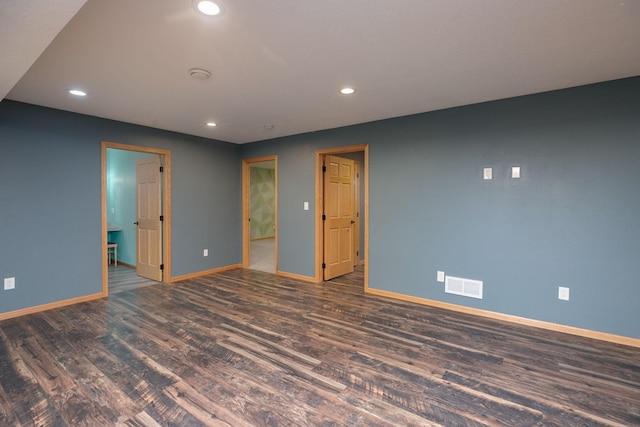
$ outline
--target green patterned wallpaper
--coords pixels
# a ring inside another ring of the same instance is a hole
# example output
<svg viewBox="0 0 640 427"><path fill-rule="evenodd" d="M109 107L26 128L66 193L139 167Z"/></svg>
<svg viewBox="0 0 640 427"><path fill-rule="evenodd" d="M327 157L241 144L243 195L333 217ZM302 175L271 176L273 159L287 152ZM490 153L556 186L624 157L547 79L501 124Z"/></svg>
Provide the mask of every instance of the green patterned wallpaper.
<svg viewBox="0 0 640 427"><path fill-rule="evenodd" d="M252 240L266 238L275 236L274 228L275 206L275 171L272 169L268 169L256 167L251 167L250 182L250 215L251 219L250 236Z"/></svg>

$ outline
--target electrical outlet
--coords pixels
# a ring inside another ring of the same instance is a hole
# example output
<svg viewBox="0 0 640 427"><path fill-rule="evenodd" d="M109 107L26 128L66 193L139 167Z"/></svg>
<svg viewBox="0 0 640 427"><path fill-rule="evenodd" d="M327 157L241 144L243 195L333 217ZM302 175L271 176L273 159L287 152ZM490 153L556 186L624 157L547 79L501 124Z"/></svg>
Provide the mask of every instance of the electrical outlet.
<svg viewBox="0 0 640 427"><path fill-rule="evenodd" d="M483 179L486 180L492 180L492 168L490 167L486 167L484 168L483 169Z"/></svg>
<svg viewBox="0 0 640 427"><path fill-rule="evenodd" d="M8 278L4 278L4 290L10 290L15 288L15 277L12 277Z"/></svg>
<svg viewBox="0 0 640 427"><path fill-rule="evenodd" d="M445 272L443 271L437 271L437 281L440 282L445 282Z"/></svg>
<svg viewBox="0 0 640 427"><path fill-rule="evenodd" d="M559 287L558 290L558 299L563 300L569 300L570 290L568 287Z"/></svg>
<svg viewBox="0 0 640 427"><path fill-rule="evenodd" d="M209 254L209 253L208 249L204 249L203 252L203 256L207 257Z"/></svg>

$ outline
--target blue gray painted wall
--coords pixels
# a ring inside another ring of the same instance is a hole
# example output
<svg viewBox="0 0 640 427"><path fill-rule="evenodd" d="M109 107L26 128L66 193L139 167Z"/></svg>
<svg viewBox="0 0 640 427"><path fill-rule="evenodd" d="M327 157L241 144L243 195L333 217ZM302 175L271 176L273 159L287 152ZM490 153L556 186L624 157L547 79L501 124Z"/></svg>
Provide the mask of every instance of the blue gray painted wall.
<svg viewBox="0 0 640 427"><path fill-rule="evenodd" d="M173 274L180 275L238 263L241 257L240 158L278 155L279 193L279 269L311 277L314 273L315 150L322 148L369 143L370 201L370 287L388 291L640 339L640 279L634 268L640 256L640 167L640 77L618 81L341 128L240 146L6 101L0 105L0 277L16 276L16 290L0 292L0 313L100 291L100 140L172 150ZM443 293L443 284L436 282L436 269L452 275L485 281L485 299L475 300ZM557 300L557 286L571 287L571 301ZM508 175L510 166L522 166L522 178L513 181ZM493 166L494 180L482 181L482 167ZM310 201L310 211L302 210L303 201ZM202 257L202 248L209 248L210 257Z"/></svg>
<svg viewBox="0 0 640 427"><path fill-rule="evenodd" d="M237 145L39 107L3 100L0 106L0 278L16 276L16 290L0 291L0 313L97 293L101 291L101 251L100 144L102 140L168 150L172 153L173 276L177 276L235 264L241 262L241 201L240 196L241 164ZM209 257L202 257L203 248L209 248Z"/></svg>
<svg viewBox="0 0 640 427"><path fill-rule="evenodd" d="M303 200L314 201L314 162L316 149L365 143L370 145L370 233L369 284L372 288L581 328L640 338L640 277L634 267L640 258L640 101L640 77L347 127L244 145L241 150L244 158L278 154L279 180L279 269L313 277L314 214L301 210ZM444 293L444 285L436 281L436 270L444 270L448 275L484 280L484 299L478 300ZM571 287L570 301L558 301L558 286ZM494 180L486 181L482 179L482 167L493 167ZM516 180L509 177L511 165L522 167L522 177Z"/></svg>
<svg viewBox="0 0 640 427"><path fill-rule="evenodd" d="M331 140L325 141L321 137L325 132L320 132L293 137L242 145L243 159L247 159L277 154L278 196L278 270L310 277L314 276L314 265L315 226L314 222L315 200L315 150L321 146L331 145ZM309 202L309 211L303 210L303 205L305 201Z"/></svg>

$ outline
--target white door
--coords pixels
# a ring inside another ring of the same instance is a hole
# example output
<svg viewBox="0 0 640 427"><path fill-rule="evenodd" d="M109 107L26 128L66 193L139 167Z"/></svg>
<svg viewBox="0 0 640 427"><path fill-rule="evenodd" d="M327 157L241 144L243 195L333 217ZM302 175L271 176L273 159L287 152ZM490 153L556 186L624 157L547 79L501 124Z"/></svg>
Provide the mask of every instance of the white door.
<svg viewBox="0 0 640 427"><path fill-rule="evenodd" d="M136 160L137 213L136 252L136 269L138 275L157 281L162 281L162 224L161 217L162 213L161 184L161 165L159 156L152 156Z"/></svg>

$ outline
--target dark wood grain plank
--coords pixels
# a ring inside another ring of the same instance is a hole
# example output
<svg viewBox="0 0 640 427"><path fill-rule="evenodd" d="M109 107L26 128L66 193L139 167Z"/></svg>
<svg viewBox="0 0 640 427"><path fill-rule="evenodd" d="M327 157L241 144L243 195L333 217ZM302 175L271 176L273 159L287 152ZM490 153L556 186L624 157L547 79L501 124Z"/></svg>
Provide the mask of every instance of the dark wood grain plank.
<svg viewBox="0 0 640 427"><path fill-rule="evenodd" d="M238 269L172 284L159 284L119 292L104 299L0 322L0 425L80 425L163 426L169 425L258 426L417 426L446 425L467 426L494 425L597 426L640 425L640 349L632 348L365 294L362 290L362 267L352 274L319 284L310 284L257 271Z"/></svg>
<svg viewBox="0 0 640 427"><path fill-rule="evenodd" d="M19 352L0 328L0 384L3 390L0 396L3 400L0 406L6 409L7 414L4 418L16 420L15 425L67 425L52 403L53 395L47 395L41 387L34 374L23 360ZM12 320L6 323L13 326L17 323ZM23 334L18 334L18 339L25 339Z"/></svg>

